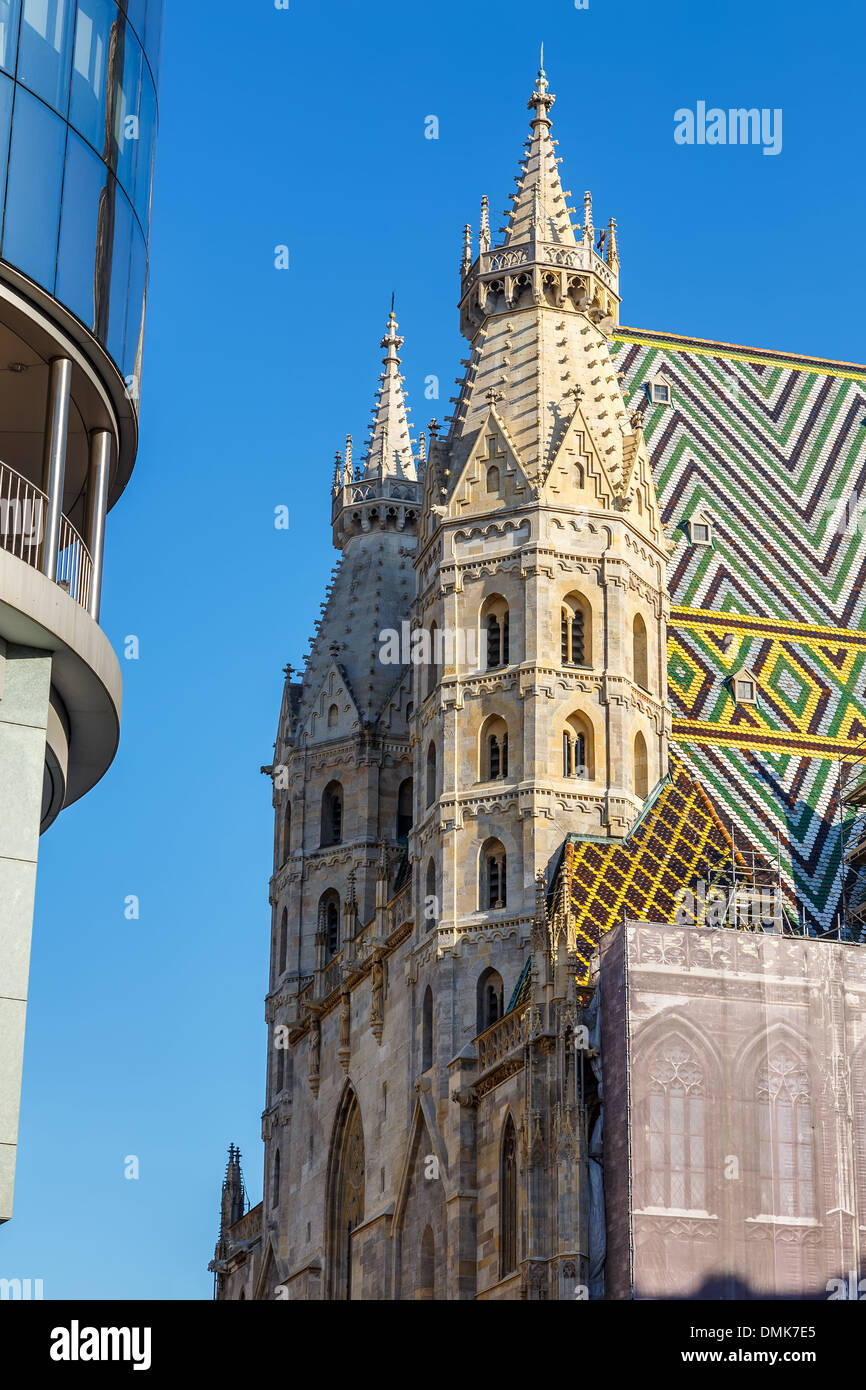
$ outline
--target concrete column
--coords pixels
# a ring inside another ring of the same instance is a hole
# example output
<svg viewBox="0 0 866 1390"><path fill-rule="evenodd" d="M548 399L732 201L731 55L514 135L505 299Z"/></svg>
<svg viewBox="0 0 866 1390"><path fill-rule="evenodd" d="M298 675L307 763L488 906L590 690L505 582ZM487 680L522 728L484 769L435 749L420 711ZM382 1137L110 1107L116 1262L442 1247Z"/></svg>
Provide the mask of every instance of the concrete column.
<svg viewBox="0 0 866 1390"><path fill-rule="evenodd" d="M87 521L85 541L92 560L91 582L88 609L93 620L99 622L103 573L105 530L111 458L112 442L110 431L94 431L91 437L90 447L87 498Z"/></svg>
<svg viewBox="0 0 866 1390"><path fill-rule="evenodd" d="M46 421L43 472L43 489L48 499L44 538L42 571L52 580L56 580L67 448L72 368L70 359L58 358L51 361Z"/></svg>
<svg viewBox="0 0 866 1390"><path fill-rule="evenodd" d="M0 783L8 792L0 801L0 1224L12 1215L31 939L41 815L52 658L49 653L0 643Z"/></svg>

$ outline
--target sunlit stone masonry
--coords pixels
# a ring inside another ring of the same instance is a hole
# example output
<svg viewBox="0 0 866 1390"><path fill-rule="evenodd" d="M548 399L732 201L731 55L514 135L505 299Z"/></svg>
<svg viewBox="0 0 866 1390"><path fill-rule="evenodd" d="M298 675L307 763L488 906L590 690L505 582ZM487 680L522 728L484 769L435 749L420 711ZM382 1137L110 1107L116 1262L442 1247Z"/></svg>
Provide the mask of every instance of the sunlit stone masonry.
<svg viewBox="0 0 866 1390"><path fill-rule="evenodd" d="M865 957L859 946L857 797L864 714L863 537L832 509L866 465L864 369L620 326L620 256L614 219L596 227L589 192L576 228L550 128L554 98L542 69L529 101L530 130L501 242L495 244L485 197L477 243L466 227L458 309L469 347L451 418L414 439L407 417L397 319L388 317L371 436L359 465L349 438L334 467L332 539L340 556L302 672L288 668L270 776L275 814L263 1202L248 1209L238 1150L230 1150L213 1271L217 1299L345 1300L843 1296L859 1273L866 1211Z"/></svg>

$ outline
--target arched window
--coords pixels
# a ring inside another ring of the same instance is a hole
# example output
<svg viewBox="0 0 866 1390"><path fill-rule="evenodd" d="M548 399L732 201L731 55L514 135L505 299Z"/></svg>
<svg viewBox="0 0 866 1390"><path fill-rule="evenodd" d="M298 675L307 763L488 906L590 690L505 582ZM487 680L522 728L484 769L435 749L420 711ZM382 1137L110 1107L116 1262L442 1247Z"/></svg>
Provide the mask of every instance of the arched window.
<svg viewBox="0 0 866 1390"><path fill-rule="evenodd" d="M488 840L482 849L481 860L480 910L495 910L503 908L507 905L507 889L506 856L504 847L499 840Z"/></svg>
<svg viewBox="0 0 866 1390"><path fill-rule="evenodd" d="M343 790L341 784L333 780L325 789L322 800L321 823L321 846L325 847L341 843L343 834Z"/></svg>
<svg viewBox="0 0 866 1390"><path fill-rule="evenodd" d="M291 805L291 800L287 800L284 810L282 838L282 863L286 862L290 855L291 851L292 806Z"/></svg>
<svg viewBox="0 0 866 1390"><path fill-rule="evenodd" d="M435 743L431 741L427 751L426 770L426 799L428 807L432 805L436 798L437 792L437 756Z"/></svg>
<svg viewBox="0 0 866 1390"><path fill-rule="evenodd" d="M280 1152L278 1148L275 1154L273 1162L272 1183L272 1206L275 1208L279 1206L280 1198L280 1173L281 1163Z"/></svg>
<svg viewBox="0 0 866 1390"><path fill-rule="evenodd" d="M633 627L633 662L634 682L644 690L649 690L648 677L648 649L647 630L643 619L639 613L635 617Z"/></svg>
<svg viewBox="0 0 866 1390"><path fill-rule="evenodd" d="M639 731L634 738L634 787L635 795L641 799L645 799L649 793L648 754L645 739Z"/></svg>
<svg viewBox="0 0 866 1390"><path fill-rule="evenodd" d="M277 970L278 976L282 976L285 972L287 964L287 956L288 916L287 909L284 907L281 917L279 934Z"/></svg>
<svg viewBox="0 0 866 1390"><path fill-rule="evenodd" d="M496 465L492 465L487 469L486 480L486 490L488 494L493 493L499 493L500 489L500 473L499 469Z"/></svg>
<svg viewBox="0 0 866 1390"><path fill-rule="evenodd" d="M592 780L594 776L594 744L592 726L584 715L576 713L567 720L563 735L562 749L563 757L563 776L586 780Z"/></svg>
<svg viewBox="0 0 866 1390"><path fill-rule="evenodd" d="M579 594L571 593L563 601L561 607L561 665L566 666L571 665L585 667L592 665L592 615L588 602Z"/></svg>
<svg viewBox="0 0 866 1390"><path fill-rule="evenodd" d="M396 837L399 842L406 843L413 823L413 781L411 777L404 780L399 786L397 802L397 818Z"/></svg>
<svg viewBox="0 0 866 1390"><path fill-rule="evenodd" d="M772 1048L765 1067L758 1074L756 1091L761 1183L761 1215L805 1219L815 1218L816 1213L811 1086L807 1065L785 1045Z"/></svg>
<svg viewBox="0 0 866 1390"><path fill-rule="evenodd" d="M326 1200L326 1296L329 1301L352 1299L352 1272L353 1234L365 1220L366 1166L365 1142L360 1107L354 1092L348 1087L342 1099L335 1126L328 1173Z"/></svg>
<svg viewBox="0 0 866 1390"><path fill-rule="evenodd" d="M510 1113L506 1119L502 1140L500 1170L499 1210L500 1220L500 1277L504 1278L516 1271L518 1262L517 1247L518 1213L517 1172L517 1147L515 1127Z"/></svg>
<svg viewBox="0 0 866 1390"><path fill-rule="evenodd" d="M427 672L426 696L432 694L439 682L439 669L438 665L440 644L439 631L437 625L434 621L429 628L430 644L429 662Z"/></svg>
<svg viewBox="0 0 866 1390"><path fill-rule="evenodd" d="M333 704L329 707L327 724L329 728L333 728L337 726L339 718L339 712L337 704Z"/></svg>
<svg viewBox="0 0 866 1390"><path fill-rule="evenodd" d="M476 1032L480 1034L500 1019L503 1011L503 984L500 974L494 969L488 966L479 977L476 989L477 1017Z"/></svg>
<svg viewBox="0 0 866 1390"><path fill-rule="evenodd" d="M489 717L482 726L480 742L479 781L502 779L508 777L508 727L503 718L495 715Z"/></svg>
<svg viewBox="0 0 866 1390"><path fill-rule="evenodd" d="M436 1296L435 1277L435 1242L432 1228L428 1223L422 1236L419 1265L419 1277L416 1295L416 1300L421 1301L435 1300Z"/></svg>
<svg viewBox="0 0 866 1390"><path fill-rule="evenodd" d="M285 1049L277 1045L276 1050L275 1085L275 1091L277 1095L283 1093L285 1082Z"/></svg>
<svg viewBox="0 0 866 1390"><path fill-rule="evenodd" d="M329 960L339 952L341 943L340 936L340 900L336 890L329 889L322 895L319 905L319 930L322 940L323 951L325 960Z"/></svg>
<svg viewBox="0 0 866 1390"><path fill-rule="evenodd" d="M431 857L428 862L426 873L425 890L424 917L427 931L431 930L438 924L439 912L439 906L436 882L436 867L434 859Z"/></svg>
<svg viewBox="0 0 866 1390"><path fill-rule="evenodd" d="M706 1084L703 1066L692 1048L682 1038L676 1037L657 1046L646 1064L648 1121L647 1128L648 1157L645 1203L649 1207L685 1210L706 1210L707 1196L706 1107Z"/></svg>
<svg viewBox="0 0 866 1390"><path fill-rule="evenodd" d="M480 616L481 628L482 658L484 658L484 649L486 643L486 662L482 659L482 665L487 669L497 668L508 665L510 661L510 641L509 608L506 600L497 594L487 598L482 606Z"/></svg>
<svg viewBox="0 0 866 1390"><path fill-rule="evenodd" d="M422 1011L422 1072L429 1070L433 1064L433 998L430 986L425 989Z"/></svg>

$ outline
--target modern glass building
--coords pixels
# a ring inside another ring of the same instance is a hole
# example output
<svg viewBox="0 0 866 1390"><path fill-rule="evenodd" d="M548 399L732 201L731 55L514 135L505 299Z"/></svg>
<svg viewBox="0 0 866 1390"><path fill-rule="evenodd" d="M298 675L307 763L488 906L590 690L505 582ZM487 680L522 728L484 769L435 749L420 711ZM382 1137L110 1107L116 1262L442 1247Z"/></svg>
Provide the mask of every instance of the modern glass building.
<svg viewBox="0 0 866 1390"><path fill-rule="evenodd" d="M99 625L106 516L128 482L136 456L148 259L148 237L157 119L156 87L164 0L0 0L0 1223L11 1216L32 924L39 836L65 807L86 793L108 769L118 745L122 688L119 663Z"/></svg>

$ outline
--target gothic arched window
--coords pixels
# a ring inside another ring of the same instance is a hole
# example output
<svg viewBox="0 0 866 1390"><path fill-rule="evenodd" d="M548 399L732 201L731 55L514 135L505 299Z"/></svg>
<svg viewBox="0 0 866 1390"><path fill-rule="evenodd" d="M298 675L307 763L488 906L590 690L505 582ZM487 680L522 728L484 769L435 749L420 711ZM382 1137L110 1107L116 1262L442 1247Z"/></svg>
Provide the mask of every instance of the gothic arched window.
<svg viewBox="0 0 866 1390"><path fill-rule="evenodd" d="M645 1203L649 1207L685 1210L706 1210L707 1197L706 1110L706 1089L704 1069L691 1047L681 1039L675 1038L658 1046L651 1055L646 1067L648 1087L648 1156Z"/></svg>
<svg viewBox="0 0 866 1390"><path fill-rule="evenodd" d="M413 823L413 781L411 777L406 779L400 784L397 801L397 816L396 837L399 842L406 842Z"/></svg>
<svg viewBox="0 0 866 1390"><path fill-rule="evenodd" d="M420 1253L418 1286L416 1296L417 1300L422 1301L435 1300L436 1296L435 1273L435 1241L432 1227L428 1224L425 1228L422 1238Z"/></svg>
<svg viewBox="0 0 866 1390"><path fill-rule="evenodd" d="M517 1267L518 1198L517 1187L517 1145L515 1127L510 1113L506 1120L502 1140L500 1170L499 1212L500 1218L500 1278L516 1272Z"/></svg>
<svg viewBox="0 0 866 1390"><path fill-rule="evenodd" d="M277 970L278 976L282 976L285 972L287 964L287 952L288 920L287 909L284 908L281 917L278 944L278 953Z"/></svg>
<svg viewBox="0 0 866 1390"><path fill-rule="evenodd" d="M634 786L635 794L638 798L645 799L649 793L648 755L646 742L642 734L638 732L635 737L634 744Z"/></svg>
<svg viewBox="0 0 866 1390"><path fill-rule="evenodd" d="M281 1160L279 1148L277 1149L273 1161L272 1184L272 1206L275 1208L279 1206L280 1198L280 1178Z"/></svg>
<svg viewBox="0 0 866 1390"><path fill-rule="evenodd" d="M428 862L426 873L425 893L424 916L427 930L431 930L438 924L439 908L436 886L436 867L434 859L431 857Z"/></svg>
<svg viewBox="0 0 866 1390"><path fill-rule="evenodd" d="M476 989L476 1032L480 1034L500 1019L503 1011L503 984L501 976L494 968L488 966L479 977Z"/></svg>
<svg viewBox="0 0 866 1390"><path fill-rule="evenodd" d="M501 779L508 777L508 727L504 719L500 716L493 715L488 718L482 726L480 742L480 757L479 780L483 781Z"/></svg>
<svg viewBox="0 0 866 1390"><path fill-rule="evenodd" d="M431 806L436 799L437 791L437 755L435 742L431 742L428 747L426 765L426 791L427 807Z"/></svg>
<svg viewBox="0 0 866 1390"><path fill-rule="evenodd" d="M807 1066L787 1046L776 1046L770 1053L767 1063L757 1077L758 1132L760 1149L761 1215L812 1219L816 1213L811 1085Z"/></svg>
<svg viewBox="0 0 866 1390"><path fill-rule="evenodd" d="M323 939L324 957L326 961L331 959L338 953L341 944L340 937L340 900L336 890L329 889L321 897L319 907L319 930Z"/></svg>
<svg viewBox="0 0 866 1390"><path fill-rule="evenodd" d="M499 840L489 840L484 845L481 856L480 910L494 910L504 908L507 904L507 872L506 855L504 847Z"/></svg>
<svg viewBox="0 0 866 1390"><path fill-rule="evenodd" d="M341 843L343 835L343 790L341 784L333 780L325 789L322 800L321 821L321 846L325 847Z"/></svg>
<svg viewBox="0 0 866 1390"><path fill-rule="evenodd" d="M635 617L633 627L633 675L635 683L645 690L649 690L648 671L648 642L646 624L639 613Z"/></svg>
<svg viewBox="0 0 866 1390"><path fill-rule="evenodd" d="M287 800L284 810L282 838L282 853L281 858L282 864L286 862L291 852L291 843L292 811L291 800Z"/></svg>
<svg viewBox="0 0 866 1390"><path fill-rule="evenodd" d="M339 719L339 710L337 704L333 704L329 707L327 724L329 728L334 728L337 726Z"/></svg>
<svg viewBox="0 0 866 1390"><path fill-rule="evenodd" d="M433 998L430 986L425 989L422 1011L422 1063L421 1069L424 1073L433 1066Z"/></svg>
<svg viewBox="0 0 866 1390"><path fill-rule="evenodd" d="M430 626L429 632L430 648L427 672L426 695L432 694L439 682L439 669L438 665L439 651L441 645L438 625L434 622Z"/></svg>
<svg viewBox="0 0 866 1390"><path fill-rule="evenodd" d="M486 644L486 661L482 660L482 664L487 670L510 664L510 618L509 607L505 599L498 595L492 595L485 600L480 613L482 644ZM482 657L485 653L482 645Z"/></svg>
<svg viewBox="0 0 866 1390"><path fill-rule="evenodd" d="M561 662L563 666L576 666L587 667L592 665L592 614L588 602L579 594L571 593L562 602L560 620Z"/></svg>
<svg viewBox="0 0 866 1390"><path fill-rule="evenodd" d="M496 465L492 465L487 469L486 478L486 490L488 494L493 493L499 493L500 487L500 473L499 469Z"/></svg>
<svg viewBox="0 0 866 1390"><path fill-rule="evenodd" d="M580 713L576 713L567 720L563 735L563 776L587 780L591 780L594 775L594 744L592 727L586 717Z"/></svg>
<svg viewBox="0 0 866 1390"><path fill-rule="evenodd" d="M352 1256L353 1234L365 1220L366 1158L361 1112L355 1093L348 1088L342 1100L336 1124L328 1175L326 1207L326 1243L327 1257L326 1280L327 1298L331 1301L351 1300L352 1296Z"/></svg>

